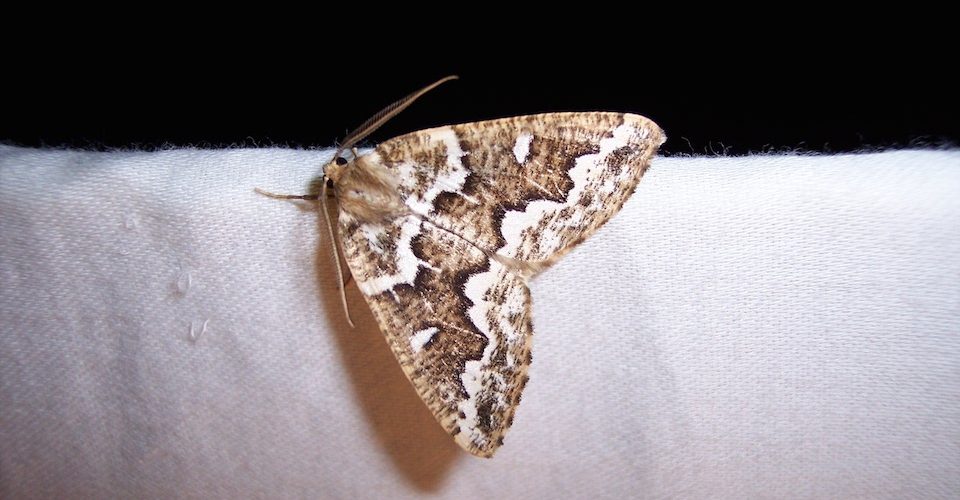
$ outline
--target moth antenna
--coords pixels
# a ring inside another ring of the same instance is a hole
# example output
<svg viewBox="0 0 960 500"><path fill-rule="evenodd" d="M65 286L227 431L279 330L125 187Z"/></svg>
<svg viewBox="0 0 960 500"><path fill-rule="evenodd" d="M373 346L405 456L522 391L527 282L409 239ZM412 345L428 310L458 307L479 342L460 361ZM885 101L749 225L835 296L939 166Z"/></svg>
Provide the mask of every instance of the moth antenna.
<svg viewBox="0 0 960 500"><path fill-rule="evenodd" d="M341 301L347 322L352 328L356 328L350 316L350 315L345 293L345 287L342 270L340 262L340 256L336 238L333 229L331 220L326 202L322 202L322 209L326 223L327 228L333 251L333 256L335 260L339 288ZM325 178L321 190L321 197L325 198L327 191L327 183Z"/></svg>
<svg viewBox="0 0 960 500"><path fill-rule="evenodd" d="M448 81L458 79L458 75L450 75L435 82L393 103L386 107L355 129L345 138L340 146L337 150L333 158L338 158L343 151L351 148L357 143L372 133L381 126L413 103L418 98L442 84Z"/></svg>
<svg viewBox="0 0 960 500"><path fill-rule="evenodd" d="M286 200L290 199L297 200L314 201L318 200L318 196L310 194L303 195L299 195L279 194L271 192L258 188L254 188L254 191L259 194L268 197L276 199Z"/></svg>

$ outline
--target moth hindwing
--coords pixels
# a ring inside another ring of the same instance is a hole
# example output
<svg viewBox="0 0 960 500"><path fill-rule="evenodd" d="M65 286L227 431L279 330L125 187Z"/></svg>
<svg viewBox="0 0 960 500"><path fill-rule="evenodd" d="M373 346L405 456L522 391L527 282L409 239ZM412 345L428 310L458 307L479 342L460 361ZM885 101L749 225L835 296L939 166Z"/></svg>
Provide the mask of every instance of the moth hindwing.
<svg viewBox="0 0 960 500"><path fill-rule="evenodd" d="M382 143L367 155L328 164L326 176L332 180L339 207L338 226L346 262L401 367L435 417L463 448L478 456L489 457L497 450L513 420L531 361L531 305L527 279L553 262L603 225L627 201L665 136L655 123L638 115L602 112L584 112L532 115L435 128L407 134Z"/></svg>

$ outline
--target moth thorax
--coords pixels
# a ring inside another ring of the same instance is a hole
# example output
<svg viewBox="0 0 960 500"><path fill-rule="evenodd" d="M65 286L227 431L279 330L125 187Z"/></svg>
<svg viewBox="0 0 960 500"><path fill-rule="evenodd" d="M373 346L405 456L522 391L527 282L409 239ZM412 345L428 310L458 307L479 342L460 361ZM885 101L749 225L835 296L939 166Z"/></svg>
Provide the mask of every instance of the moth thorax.
<svg viewBox="0 0 960 500"><path fill-rule="evenodd" d="M326 175L333 181L340 209L363 221L374 222L389 220L409 212L398 191L399 179L385 167L376 163L365 161L362 157L343 166L331 164Z"/></svg>

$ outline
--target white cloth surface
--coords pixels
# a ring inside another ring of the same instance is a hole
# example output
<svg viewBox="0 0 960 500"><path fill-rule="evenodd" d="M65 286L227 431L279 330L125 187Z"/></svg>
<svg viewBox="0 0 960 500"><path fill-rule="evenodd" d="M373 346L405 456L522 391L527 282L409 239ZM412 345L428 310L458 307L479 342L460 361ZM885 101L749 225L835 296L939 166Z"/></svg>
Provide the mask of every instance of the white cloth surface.
<svg viewBox="0 0 960 500"><path fill-rule="evenodd" d="M347 290L356 330L345 326L329 248L316 206L266 199L252 189L304 193L330 151L255 149L96 153L0 147L0 497L268 497L619 498L624 496L694 498L931 498L955 496L960 485L960 152L904 151L856 155L657 159L620 215L532 283L536 335L531 378L506 443L491 461L470 457L441 430L403 375L354 285Z"/></svg>

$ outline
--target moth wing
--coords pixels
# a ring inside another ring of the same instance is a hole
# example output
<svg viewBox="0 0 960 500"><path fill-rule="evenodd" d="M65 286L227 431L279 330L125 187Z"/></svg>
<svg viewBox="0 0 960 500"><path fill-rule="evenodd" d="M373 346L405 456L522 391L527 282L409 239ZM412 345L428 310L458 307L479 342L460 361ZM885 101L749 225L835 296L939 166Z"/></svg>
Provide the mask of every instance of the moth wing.
<svg viewBox="0 0 960 500"><path fill-rule="evenodd" d="M529 270L537 270L553 261L595 231L620 209L635 187L664 136L655 123L636 115L616 113L555 113L464 124L419 131L386 141L361 160L383 166L395 173L401 196L413 215L374 224L341 212L340 229L347 262L402 368L437 419L462 447L479 456L492 456L512 422L530 361L531 324L529 291L515 261L530 263Z"/></svg>
<svg viewBox="0 0 960 500"><path fill-rule="evenodd" d="M370 157L397 171L406 203L414 211L472 241L482 248L524 262L549 264L593 233L616 213L632 193L657 149L666 140L662 130L647 118L632 114L604 112L573 112L523 116L423 130L392 139L378 146Z"/></svg>
<svg viewBox="0 0 960 500"><path fill-rule="evenodd" d="M438 421L464 449L478 456L490 457L502 443L502 438L512 422L529 365L531 328L529 291L523 278L463 240L414 216L408 216L385 223L360 222L347 213L341 213L340 226L345 258L380 327L406 375Z"/></svg>

